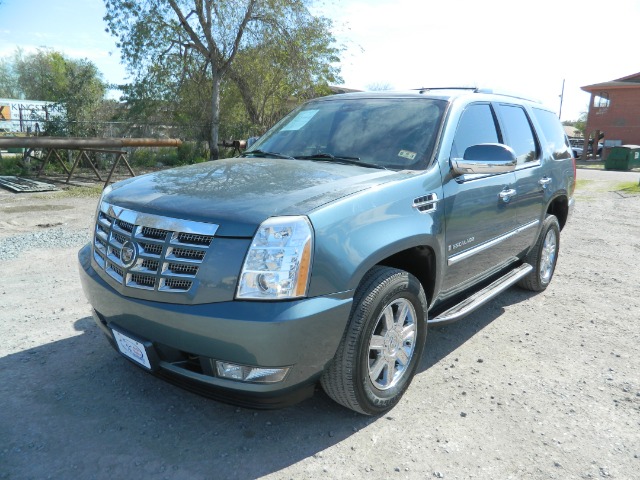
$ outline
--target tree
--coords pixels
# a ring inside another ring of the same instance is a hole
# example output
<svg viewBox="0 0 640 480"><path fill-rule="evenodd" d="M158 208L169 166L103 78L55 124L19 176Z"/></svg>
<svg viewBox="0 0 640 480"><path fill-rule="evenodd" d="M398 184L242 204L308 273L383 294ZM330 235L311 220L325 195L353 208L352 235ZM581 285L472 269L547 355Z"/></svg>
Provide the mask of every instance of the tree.
<svg viewBox="0 0 640 480"><path fill-rule="evenodd" d="M254 88L259 82L255 64L256 59L262 59L260 66L264 73L273 59L270 55L276 51L292 53L313 31L311 27L316 23L324 42L324 50L319 63L336 60L330 52L333 39L328 30L328 20L314 18L306 7L306 0L143 0L136 2L128 0L104 0L107 10L105 18L109 30L118 37L123 58L134 78L133 84L124 92L128 95L146 99L146 107L156 102L164 102L184 96L186 87L198 85L208 93L209 143L211 159L218 158L218 141L220 130L221 91L226 87L222 81L228 76L234 80L252 121L261 124L265 121L266 104L260 105L256 102ZM282 85L286 77L283 73L284 60L275 60L276 66L272 72L275 84ZM313 59L302 69L313 70L316 66ZM191 100L199 104L198 95L191 94ZM241 66L240 58L255 69ZM312 51L315 37L308 44ZM313 79L314 74L307 74L306 79ZM254 75L243 76L248 72Z"/></svg>
<svg viewBox="0 0 640 480"><path fill-rule="evenodd" d="M93 63L85 59L78 60L69 58L59 52L49 49L38 49L35 53L25 54L20 50L16 50L12 59L3 59L0 63L0 93L10 98L17 98L46 101L63 107L64 115L56 126L57 131L48 133L79 135L96 135L95 121L96 112L101 109L106 87L101 74Z"/></svg>
<svg viewBox="0 0 640 480"><path fill-rule="evenodd" d="M581 132L584 137L585 135L587 119L587 112L581 112L581 113L578 119L574 124L573 126Z"/></svg>
<svg viewBox="0 0 640 480"><path fill-rule="evenodd" d="M338 71L334 65L340 60L337 56L338 51L332 44L334 39L329 33L330 24L327 19L302 18L285 33L266 28L260 32L261 37L252 46L241 51L229 71L229 77L237 88L244 104L249 120L257 130L264 131L298 103L311 98L329 94L328 83L341 82Z"/></svg>
<svg viewBox="0 0 640 480"><path fill-rule="evenodd" d="M13 67L13 61L9 58L2 58L0 61L0 98L9 98L16 99L20 98L21 93L20 84L17 73Z"/></svg>
<svg viewBox="0 0 640 480"><path fill-rule="evenodd" d="M387 82L375 82L367 85L366 88L369 91L389 91L394 89L393 85Z"/></svg>

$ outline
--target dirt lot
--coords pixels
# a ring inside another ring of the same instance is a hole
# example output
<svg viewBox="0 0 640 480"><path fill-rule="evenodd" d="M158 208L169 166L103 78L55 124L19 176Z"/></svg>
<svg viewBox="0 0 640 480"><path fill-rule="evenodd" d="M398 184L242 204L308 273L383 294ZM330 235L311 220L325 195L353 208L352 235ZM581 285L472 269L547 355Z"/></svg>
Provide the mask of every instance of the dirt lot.
<svg viewBox="0 0 640 480"><path fill-rule="evenodd" d="M637 478L640 470L640 282L640 196L616 192L618 181L639 177L581 170L575 215L561 237L561 255L554 280L547 291L537 295L514 288L463 321L430 330L420 371L400 404L388 414L377 418L362 417L333 404L322 392L300 405L279 411L257 411L234 407L196 396L144 373L114 352L94 324L77 276L76 252L89 236L96 199L59 197L54 194L16 194L0 192L0 478L166 478L171 479L244 478L501 479Z"/></svg>

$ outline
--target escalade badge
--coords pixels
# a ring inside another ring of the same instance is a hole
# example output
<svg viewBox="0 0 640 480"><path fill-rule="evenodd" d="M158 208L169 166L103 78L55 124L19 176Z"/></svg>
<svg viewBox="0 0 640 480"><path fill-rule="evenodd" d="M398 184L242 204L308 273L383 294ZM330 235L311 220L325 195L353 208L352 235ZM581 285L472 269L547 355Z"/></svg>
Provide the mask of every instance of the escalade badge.
<svg viewBox="0 0 640 480"><path fill-rule="evenodd" d="M137 249L136 244L130 241L126 241L123 245L121 249L120 255L120 259L122 263L125 268L129 268L134 265L137 259Z"/></svg>

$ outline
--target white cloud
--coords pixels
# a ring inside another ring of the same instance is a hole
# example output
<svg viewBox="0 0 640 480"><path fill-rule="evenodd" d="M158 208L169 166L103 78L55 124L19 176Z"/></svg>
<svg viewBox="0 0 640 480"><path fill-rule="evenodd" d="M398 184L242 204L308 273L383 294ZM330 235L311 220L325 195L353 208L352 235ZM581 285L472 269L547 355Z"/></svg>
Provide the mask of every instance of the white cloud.
<svg viewBox="0 0 640 480"><path fill-rule="evenodd" d="M516 92L539 99L554 109L559 109L563 78L565 82L563 118L574 119L585 109L590 96L580 90L580 86L609 80L640 71L640 63L634 65L630 47L637 44L637 27L640 23L640 3L634 0L622 0L604 3L594 0L569 1L545 0L527 4L511 0L450 0L446 2L428 2L416 0L362 0L346 1L317 6L315 11L325 14L334 20L337 39L348 47L342 62L342 75L347 86L359 89L376 82L389 83L399 89L449 85L475 85ZM629 45L629 49L620 49L620 45Z"/></svg>

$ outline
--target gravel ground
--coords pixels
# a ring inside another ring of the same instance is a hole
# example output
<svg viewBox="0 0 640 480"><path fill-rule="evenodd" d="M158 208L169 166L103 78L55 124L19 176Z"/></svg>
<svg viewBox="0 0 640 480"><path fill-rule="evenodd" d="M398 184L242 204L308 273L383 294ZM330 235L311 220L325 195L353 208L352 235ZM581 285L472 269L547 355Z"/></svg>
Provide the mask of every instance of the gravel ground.
<svg viewBox="0 0 640 480"><path fill-rule="evenodd" d="M639 175L579 170L580 185L574 217L561 236L561 255L553 283L540 295L513 288L466 319L451 325L430 329L423 361L412 385L400 404L386 415L373 418L359 416L332 403L322 392L295 407L274 411L256 411L222 404L181 390L141 371L111 349L93 322L78 281L76 251L89 237L96 198L64 198L53 194L13 194L0 190L0 403L0 478L146 478L189 479L245 478L498 479L635 479L640 468L640 373L639 345L640 196L617 191L618 181L637 180Z"/></svg>

